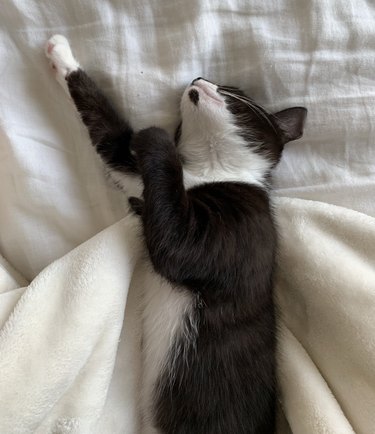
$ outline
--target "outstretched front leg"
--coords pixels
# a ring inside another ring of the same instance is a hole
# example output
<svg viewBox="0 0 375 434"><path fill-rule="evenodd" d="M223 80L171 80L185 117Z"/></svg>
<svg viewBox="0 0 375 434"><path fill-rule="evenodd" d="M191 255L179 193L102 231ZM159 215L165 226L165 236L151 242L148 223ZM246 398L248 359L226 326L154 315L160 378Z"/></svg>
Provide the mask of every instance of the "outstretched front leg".
<svg viewBox="0 0 375 434"><path fill-rule="evenodd" d="M72 53L69 43L65 37L60 35L53 35L46 44L46 55L50 60L58 81L70 95L78 111L83 122L87 128L92 142L96 150L107 165L114 170L131 173L138 173L137 165L134 156L130 153L129 145L133 135L133 131L129 124L119 116L111 104L99 89L95 83L82 69Z"/></svg>
<svg viewBox="0 0 375 434"><path fill-rule="evenodd" d="M136 134L131 146L136 156L144 186L143 197L143 202L136 198L129 198L130 204L135 212L141 216L143 223L144 236L151 260L156 271L174 283L183 284L187 287L195 288L198 280L205 280L208 270L202 269L202 259L205 253L202 247L202 240L209 235L210 225L206 206L195 199L191 192L186 191L184 186L182 164L175 145L173 141L163 129L153 127L141 131Z"/></svg>

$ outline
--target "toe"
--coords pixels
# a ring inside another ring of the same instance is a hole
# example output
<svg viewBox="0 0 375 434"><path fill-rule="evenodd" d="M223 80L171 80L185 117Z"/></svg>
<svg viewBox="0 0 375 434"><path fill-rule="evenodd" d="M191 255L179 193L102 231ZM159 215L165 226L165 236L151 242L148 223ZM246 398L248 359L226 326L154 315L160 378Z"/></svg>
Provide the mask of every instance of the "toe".
<svg viewBox="0 0 375 434"><path fill-rule="evenodd" d="M62 35L56 34L57 35L53 35L49 40L49 42L53 43L54 45L59 44L69 46L69 43L66 37Z"/></svg>
<svg viewBox="0 0 375 434"><path fill-rule="evenodd" d="M54 44L49 41L48 40L46 47L46 53L49 55L51 55L52 51L54 47Z"/></svg>
<svg viewBox="0 0 375 434"><path fill-rule="evenodd" d="M47 56L47 57L51 57L54 49L56 45L62 46L69 47L69 43L67 39L63 36L58 34L53 36L47 41L45 48L45 52Z"/></svg>

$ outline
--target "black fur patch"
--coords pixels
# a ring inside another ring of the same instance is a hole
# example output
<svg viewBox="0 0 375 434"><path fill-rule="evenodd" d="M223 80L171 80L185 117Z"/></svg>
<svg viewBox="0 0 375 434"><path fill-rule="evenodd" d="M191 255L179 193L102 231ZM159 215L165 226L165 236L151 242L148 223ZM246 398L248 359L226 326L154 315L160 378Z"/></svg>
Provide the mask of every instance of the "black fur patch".
<svg viewBox="0 0 375 434"><path fill-rule="evenodd" d="M231 87L219 87L219 93L222 93L225 97L228 109L234 114L237 124L240 128L241 134L253 149L273 160L275 166L282 155L283 145L281 138L281 132L273 118L273 116L262 107L257 104L250 98L246 96L244 92L239 89ZM233 96L228 95L230 92Z"/></svg>
<svg viewBox="0 0 375 434"><path fill-rule="evenodd" d="M165 434L271 434L275 428L275 361L276 331L273 298L273 273L275 260L276 236L269 199L266 190L246 184L230 182L204 184L186 191L184 187L182 165L176 146L180 138L181 126L177 129L174 142L160 128L149 128L135 134L127 122L121 119L93 82L81 69L70 74L67 79L69 90L94 145L105 162L111 167L125 172L140 173L144 184L143 200L130 198L130 204L136 214L140 215L149 256L155 270L177 287L188 288L195 296L193 320L199 330L191 332L192 340L181 339L173 344L169 360L175 360L173 366L167 365L158 378L154 398L154 424ZM253 107L225 94L229 109L235 115L243 135L250 145L255 141L263 144L262 152L274 159L274 165L279 160L283 145L283 131L275 117L254 103ZM289 127L289 140L296 138L303 126L303 113L295 110L281 115L284 127ZM231 92L242 98L244 94L237 89L220 87L220 93ZM194 88L188 95L195 105L199 102L199 94ZM190 320L185 322L188 329L193 326ZM292 118L300 116L299 124Z"/></svg>
<svg viewBox="0 0 375 434"><path fill-rule="evenodd" d="M115 110L105 96L104 96L95 83L83 70L79 69L68 75L66 79L70 94L73 100L83 122L87 128L92 142L102 159L113 169L133 173L138 173L136 161L129 151L129 145L133 135L133 131L126 121L120 118Z"/></svg>
<svg viewBox="0 0 375 434"><path fill-rule="evenodd" d="M175 131L174 138L174 139L176 146L177 146L180 140L181 136L182 126L182 122L179 122L179 123Z"/></svg>
<svg viewBox="0 0 375 434"><path fill-rule="evenodd" d="M141 132L133 142L144 183L144 203L142 217L145 238L151 260L156 271L176 285L190 289L201 300L196 305L194 314L198 329L198 335L194 343L184 341L176 342L174 347L185 347L184 355L170 357L176 360L174 366L168 366L158 379L155 398L155 424L164 434L229 434L272 433L274 429L275 389L275 321L272 286L276 239L268 197L265 191L257 187L239 183L224 183L208 184L185 191L183 184L182 167L173 142L162 129L151 128ZM174 381L170 380L169 369L173 369Z"/></svg>
<svg viewBox="0 0 375 434"><path fill-rule="evenodd" d="M284 146L287 142L301 137L307 112L306 108L300 107L295 107L284 110L278 113L272 114L263 107L256 103L241 90L234 87L219 86L217 91L225 97L228 108L235 117L237 125L240 127L241 134L253 149L273 161L273 167L278 163L281 157ZM281 117L285 117L289 114L288 122L282 121Z"/></svg>

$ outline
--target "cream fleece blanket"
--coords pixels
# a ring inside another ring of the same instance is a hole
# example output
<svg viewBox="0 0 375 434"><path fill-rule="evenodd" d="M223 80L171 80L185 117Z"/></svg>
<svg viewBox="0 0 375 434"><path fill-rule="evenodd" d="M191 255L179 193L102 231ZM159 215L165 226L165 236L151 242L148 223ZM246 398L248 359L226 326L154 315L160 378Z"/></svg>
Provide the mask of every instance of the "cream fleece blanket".
<svg viewBox="0 0 375 434"><path fill-rule="evenodd" d="M138 223L135 217L128 216L48 266L26 288L24 279L3 261L0 267L0 433L26 433L137 434L136 394L140 363L137 285L131 283L141 249ZM281 389L281 401L291 432L298 434L348 433L373 433L375 425L375 219L351 210L318 202L281 198L276 204L280 234L279 263L277 281L277 293L281 315L280 336L279 377ZM285 420L280 423L280 433L290 432Z"/></svg>

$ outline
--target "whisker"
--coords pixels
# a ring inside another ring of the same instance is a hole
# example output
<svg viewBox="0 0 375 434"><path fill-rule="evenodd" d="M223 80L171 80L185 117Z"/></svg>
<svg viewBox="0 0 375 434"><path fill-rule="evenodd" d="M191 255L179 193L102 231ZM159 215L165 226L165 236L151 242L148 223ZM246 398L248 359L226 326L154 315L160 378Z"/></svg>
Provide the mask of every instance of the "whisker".
<svg viewBox="0 0 375 434"><path fill-rule="evenodd" d="M234 87L228 86L224 86L220 85L219 88L220 91L221 89L228 90L236 90L236 88Z"/></svg>
<svg viewBox="0 0 375 434"><path fill-rule="evenodd" d="M247 98L246 97L237 95L227 91L223 90L221 93L228 96L232 97L237 100L242 102L248 106L254 113L260 117L261 117L270 125L273 130L277 133L277 132L272 122L271 122L263 111L255 105Z"/></svg>
<svg viewBox="0 0 375 434"><path fill-rule="evenodd" d="M246 98L245 96L241 96L236 94L233 94L229 92L225 92L225 90L223 93L236 99L244 103L256 113L260 115L260 116L264 118L269 122L269 121L265 114L256 106L252 103L250 99Z"/></svg>

